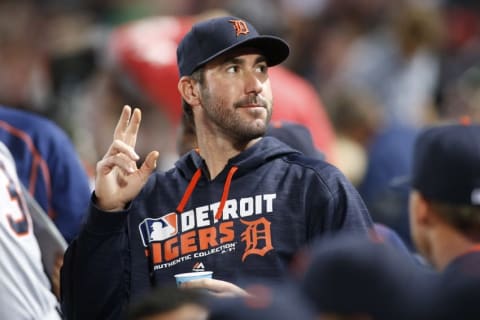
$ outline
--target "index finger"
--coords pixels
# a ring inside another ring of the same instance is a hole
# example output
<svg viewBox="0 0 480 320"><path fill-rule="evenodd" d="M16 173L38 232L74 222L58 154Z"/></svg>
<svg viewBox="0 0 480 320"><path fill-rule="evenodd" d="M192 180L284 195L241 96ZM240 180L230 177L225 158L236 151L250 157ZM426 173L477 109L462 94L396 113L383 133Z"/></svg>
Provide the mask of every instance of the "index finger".
<svg viewBox="0 0 480 320"><path fill-rule="evenodd" d="M133 147L135 146L138 132L140 126L141 118L141 112L138 108L134 110L132 115L132 110L129 105L125 105L123 109L119 120L116 126L114 133L114 139L120 140Z"/></svg>

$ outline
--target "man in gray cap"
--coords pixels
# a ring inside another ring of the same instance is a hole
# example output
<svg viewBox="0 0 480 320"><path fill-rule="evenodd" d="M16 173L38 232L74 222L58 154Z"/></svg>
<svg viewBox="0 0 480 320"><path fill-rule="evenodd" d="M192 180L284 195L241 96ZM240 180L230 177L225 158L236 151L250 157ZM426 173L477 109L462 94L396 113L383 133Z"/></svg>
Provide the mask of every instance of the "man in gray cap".
<svg viewBox="0 0 480 320"><path fill-rule="evenodd" d="M288 275L288 267L297 251L318 236L339 231L367 233L372 224L368 211L356 190L339 170L320 159L308 158L274 138L264 137L272 112L273 97L267 68L280 63L289 55L289 46L278 37L260 35L250 23L240 18L227 16L196 23L179 44L177 56L180 77L178 89L182 97L184 111L195 131L199 148L182 156L172 169L166 172L154 172L158 152L152 151L141 166L137 167L138 156L134 150L142 111L125 106L114 133L114 140L103 159L97 163L95 190L86 223L78 238L67 250L62 276L62 306L67 317L90 319L120 318L130 301L155 287L174 283L174 274L207 270L213 272L213 278L188 282L186 286L204 288L217 295L244 295L245 291L237 285L242 277L252 277L280 281Z"/></svg>

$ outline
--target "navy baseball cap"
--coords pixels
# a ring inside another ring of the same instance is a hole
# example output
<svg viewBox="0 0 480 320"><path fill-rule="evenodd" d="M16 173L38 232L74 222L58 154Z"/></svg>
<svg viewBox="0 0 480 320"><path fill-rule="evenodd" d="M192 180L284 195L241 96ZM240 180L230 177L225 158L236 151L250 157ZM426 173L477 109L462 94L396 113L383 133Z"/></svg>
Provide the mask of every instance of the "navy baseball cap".
<svg viewBox="0 0 480 320"><path fill-rule="evenodd" d="M222 54L239 47L250 47L259 49L266 58L268 66L274 66L284 61L289 56L289 46L285 41L278 37L267 35L260 35L256 29L246 20L231 16L225 16L207 20L194 24L192 28L184 37L181 41L177 49L177 60L180 76L190 75L197 69Z"/></svg>
<svg viewBox="0 0 480 320"><path fill-rule="evenodd" d="M412 180L412 187L417 190L427 199L455 205L480 205L480 124L450 124L431 127L423 130L417 138L414 149Z"/></svg>

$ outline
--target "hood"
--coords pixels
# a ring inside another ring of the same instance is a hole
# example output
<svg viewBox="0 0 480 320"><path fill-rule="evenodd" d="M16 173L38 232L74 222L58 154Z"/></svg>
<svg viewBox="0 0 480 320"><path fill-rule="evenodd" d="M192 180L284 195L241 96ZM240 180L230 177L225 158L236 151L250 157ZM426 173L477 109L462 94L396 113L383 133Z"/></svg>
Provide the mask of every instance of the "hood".
<svg viewBox="0 0 480 320"><path fill-rule="evenodd" d="M290 147L284 143L273 137L265 137L238 155L230 159L223 171L219 175L219 179L222 175L225 177L230 168L234 166L238 168L238 169L234 176L240 176L251 171L269 161L289 154L300 153L300 152ZM187 180L190 180L195 173L197 169L201 168L205 175L207 171L205 162L195 150L192 150L179 159L175 164L176 168L184 175Z"/></svg>
<svg viewBox="0 0 480 320"><path fill-rule="evenodd" d="M223 209L228 197L230 189L230 185L234 175L238 177L253 170L267 162L285 155L300 152L295 150L273 137L264 137L258 142L238 155L230 159L225 167L215 180L224 183L223 191L220 200L219 206L215 215L215 219L219 220L223 212ZM176 166L189 182L180 202L176 209L176 213L182 213L198 183L206 183L205 179L201 182L201 176L208 176L208 172L204 161L197 152L192 150L177 161Z"/></svg>

